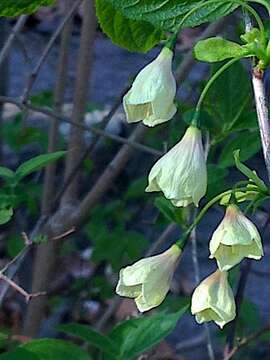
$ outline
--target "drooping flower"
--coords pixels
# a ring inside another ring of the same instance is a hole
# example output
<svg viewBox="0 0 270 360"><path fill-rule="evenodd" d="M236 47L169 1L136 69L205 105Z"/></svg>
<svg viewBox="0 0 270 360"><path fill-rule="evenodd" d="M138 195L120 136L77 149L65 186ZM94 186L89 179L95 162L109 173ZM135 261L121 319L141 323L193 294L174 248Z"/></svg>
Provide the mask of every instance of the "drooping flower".
<svg viewBox="0 0 270 360"><path fill-rule="evenodd" d="M139 311L142 312L149 310L161 304L169 290L172 277L181 254L181 250L177 245L173 245L168 250L161 254L154 256L142 259L132 265L120 270L119 280L117 285L116 292L118 295L136 299L135 302Z"/></svg>
<svg viewBox="0 0 270 360"><path fill-rule="evenodd" d="M227 279L227 272L223 272L218 270L203 280L197 287L192 295L191 306L191 313L195 315L196 321L200 324L204 322L213 321L221 328L227 323L233 320L236 314L236 308L233 293Z"/></svg>
<svg viewBox="0 0 270 360"><path fill-rule="evenodd" d="M258 260L263 256L263 250L260 235L256 227L241 211L237 206L232 204L227 207L225 215L223 219L213 234L209 244L210 252L210 258L215 258L220 270L228 270L240 262L244 258L250 258Z"/></svg>
<svg viewBox="0 0 270 360"><path fill-rule="evenodd" d="M133 83L131 88L123 99L123 103L128 123L138 122L142 120L144 124L151 127L170 120L176 112L176 107L173 102L176 92L176 82L172 73L172 63L173 53L169 48L164 47L157 58L140 71Z"/></svg>
<svg viewBox="0 0 270 360"><path fill-rule="evenodd" d="M165 197L170 200L176 206L187 206L193 202L197 207L201 198L205 195L207 187L207 177L206 162L202 142L201 132L196 126L190 126L187 130L181 141L174 146L171 150L155 163L149 174L147 192L162 191Z"/></svg>

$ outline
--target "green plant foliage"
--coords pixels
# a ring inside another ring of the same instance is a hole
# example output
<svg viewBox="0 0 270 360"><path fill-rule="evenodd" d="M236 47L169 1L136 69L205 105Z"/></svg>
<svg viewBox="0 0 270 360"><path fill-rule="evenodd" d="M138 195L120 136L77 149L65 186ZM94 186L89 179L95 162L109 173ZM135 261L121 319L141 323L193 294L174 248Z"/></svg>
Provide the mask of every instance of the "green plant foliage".
<svg viewBox="0 0 270 360"><path fill-rule="evenodd" d="M150 316L130 319L115 326L111 332L107 336L100 333L88 326L74 323L59 326L58 329L68 334L78 337L93 346L102 351L104 360L114 360L112 359L125 360L134 359L142 353L162 340L174 329L178 321L187 310L187 306L185 304L178 312L169 314L165 312L158 313Z"/></svg>
<svg viewBox="0 0 270 360"><path fill-rule="evenodd" d="M107 0L96 0L96 10L99 22L102 29L111 39L114 43L127 49L130 51L142 52L146 52L159 43L162 38L162 32L149 23L139 20L140 21L129 19L119 11Z"/></svg>
<svg viewBox="0 0 270 360"><path fill-rule="evenodd" d="M235 150L239 149L241 153L241 157L243 161L247 160L257 153L261 148L259 132L255 131L256 132L251 132L247 130L240 133L234 138L227 142L222 151L218 162L220 166L227 167L232 166L235 164L233 155Z"/></svg>
<svg viewBox="0 0 270 360"><path fill-rule="evenodd" d="M34 340L20 346L15 350L9 353L4 354L0 356L0 360L25 360L64 360L62 359L75 360L79 359L82 360L91 360L90 355L80 347L66 341L61 340L47 339L43 339L39 340Z"/></svg>
<svg viewBox="0 0 270 360"><path fill-rule="evenodd" d="M212 125L209 129L212 136L215 136L215 140L218 141L224 139L227 135L231 133L233 128L241 121L247 112L250 113L251 95L251 89L246 70L240 62L237 62L224 72L218 78L211 87L204 101L204 109L206 109L213 119ZM213 73L215 73L220 66L213 66Z"/></svg>
<svg viewBox="0 0 270 360"><path fill-rule="evenodd" d="M151 316L146 316L128 320L118 325L109 333L109 337L117 344L119 348L120 358L124 360L134 359L137 356L159 342L171 333L175 327L178 321L188 308L184 306L179 312L171 314L164 313L158 313Z"/></svg>
<svg viewBox="0 0 270 360"><path fill-rule="evenodd" d="M17 179L17 180L21 180L25 177L34 172L39 170L49 164L55 161L56 161L65 155L67 153L64 151L60 151L52 153L46 154L45 154L34 157L20 165L16 171L15 175Z"/></svg>
<svg viewBox="0 0 270 360"><path fill-rule="evenodd" d="M167 199L163 197L156 197L154 203L154 204L169 222L173 222L185 228L186 226L189 213L189 210L186 208L178 208L172 205L172 203Z"/></svg>
<svg viewBox="0 0 270 360"><path fill-rule="evenodd" d="M39 7L52 5L55 1L56 0L1 0L0 3L0 16L11 17L20 16L18 15L35 12Z"/></svg>
<svg viewBox="0 0 270 360"><path fill-rule="evenodd" d="M208 62L215 62L224 60L230 58L240 58L248 55L248 51L243 47L235 42L229 41L220 37L209 38L198 42L197 43L194 48L194 54L197 60Z"/></svg>
<svg viewBox="0 0 270 360"><path fill-rule="evenodd" d="M173 31L179 27L179 24L185 15L191 10L203 3L205 1L192 0L188 1L184 0L148 0L144 1L124 0L106 0L109 2L126 17L135 20L146 21L152 24L156 27L168 31ZM199 8L184 22L183 27L194 27L206 22L217 20L219 18L228 14L240 6L232 2L221 3L223 2L217 2Z"/></svg>
<svg viewBox="0 0 270 360"><path fill-rule="evenodd" d="M3 207L3 209L1 206L0 211L0 225L7 223L12 217L13 213L13 209L10 207L5 207L7 208Z"/></svg>
<svg viewBox="0 0 270 360"><path fill-rule="evenodd" d="M107 353L116 359L118 354L118 349L116 345L109 337L98 332L90 327L90 326L73 323L69 324L58 326L58 330L71 335L78 337L93 346L101 350L105 353Z"/></svg>

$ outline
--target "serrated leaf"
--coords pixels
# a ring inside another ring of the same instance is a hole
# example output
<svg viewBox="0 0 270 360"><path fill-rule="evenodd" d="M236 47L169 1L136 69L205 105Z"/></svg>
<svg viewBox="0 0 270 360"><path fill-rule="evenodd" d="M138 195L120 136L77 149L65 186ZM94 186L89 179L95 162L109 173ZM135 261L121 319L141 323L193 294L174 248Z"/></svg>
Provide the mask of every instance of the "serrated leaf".
<svg viewBox="0 0 270 360"><path fill-rule="evenodd" d="M72 360L91 360L90 356L88 353L78 346L73 344L66 341L53 339L42 339L38 340L31 341L19 347L22 349L24 349L38 356L38 360L61 360L65 359Z"/></svg>
<svg viewBox="0 0 270 360"><path fill-rule="evenodd" d="M52 5L55 1L56 0L5 0L1 0L0 3L0 16L10 17L14 17L18 16L22 14L26 14L35 12L39 7Z"/></svg>
<svg viewBox="0 0 270 360"><path fill-rule="evenodd" d="M187 309L187 306L176 313L170 314L165 313L160 313L150 316L145 316L138 318L128 320L116 326L111 332L109 336L114 342L118 344L121 356L121 358L126 360L133 359L137 356L158 343L172 332L178 321Z"/></svg>
<svg viewBox="0 0 270 360"><path fill-rule="evenodd" d="M99 349L103 352L108 353L114 358L117 358L118 348L110 338L98 332L90 327L90 326L73 323L58 326L58 330L74 336L78 337L93 346Z"/></svg>
<svg viewBox="0 0 270 360"><path fill-rule="evenodd" d="M173 31L178 28L181 21L186 14L204 1L192 0L189 1L185 0L146 0L142 1L132 0L107 0L126 17L135 20L146 21L152 24L156 27L168 31ZM236 9L239 5L232 2L223 3L212 3L200 8L196 11L184 22L183 27L190 27L197 26L205 22L217 20L219 17L224 16Z"/></svg>
<svg viewBox="0 0 270 360"><path fill-rule="evenodd" d="M34 172L57 160L64 156L66 152L64 151L59 151L57 152L40 155L29 160L20 165L16 171L15 175L18 180L20 180L33 172Z"/></svg>
<svg viewBox="0 0 270 360"><path fill-rule="evenodd" d="M208 62L215 62L224 60L230 58L239 58L243 57L247 55L247 50L240 45L234 42L224 39L220 37L213 37L197 42L194 48L194 54L197 60Z"/></svg>
<svg viewBox="0 0 270 360"><path fill-rule="evenodd" d="M126 17L119 11L107 0L96 0L96 11L101 28L111 39L114 43L131 51L142 52L146 52L155 46L162 38L162 32L149 23L144 21L139 20L139 21L130 19Z"/></svg>

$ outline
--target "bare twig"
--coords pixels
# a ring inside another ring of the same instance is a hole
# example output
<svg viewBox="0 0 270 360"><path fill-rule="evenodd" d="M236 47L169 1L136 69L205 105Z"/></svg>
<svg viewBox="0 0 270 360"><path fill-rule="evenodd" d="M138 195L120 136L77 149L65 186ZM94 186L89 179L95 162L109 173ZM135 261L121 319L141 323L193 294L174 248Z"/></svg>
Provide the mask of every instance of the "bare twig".
<svg viewBox="0 0 270 360"><path fill-rule="evenodd" d="M73 20L73 16L71 16L65 25L62 32L61 37L61 41L59 53L59 57L57 75L55 87L54 92L54 111L57 113L61 113L65 89L67 80L69 51L70 42L72 31ZM52 207L52 202L53 194L55 186L55 176L56 164L54 163L47 166L45 172L44 178L43 193L42 200L41 211L43 215L48 215ZM48 154L57 150L57 141L59 136L58 132L59 124L59 119L53 118L50 125L49 135ZM68 14L70 7L72 6L73 0L66 0L64 6L65 4L65 14Z"/></svg>
<svg viewBox="0 0 270 360"><path fill-rule="evenodd" d="M47 108L43 108L32 105L29 103L23 104L18 100L10 97L0 96L0 102L5 103L10 103L15 105L22 110L27 109L40 113L47 115L49 119L51 118L55 118L61 121L74 125L83 130L105 137L122 144L128 145L134 148L147 153L157 156L163 155L163 152L159 151L147 146L138 143L138 142L127 139L117 135L112 134L108 132L91 125L79 124L75 122L60 114L58 114L51 110Z"/></svg>
<svg viewBox="0 0 270 360"><path fill-rule="evenodd" d="M235 354L244 347L248 345L262 335L267 332L270 331L270 323L268 323L259 330L248 336L239 341L239 343L235 346L233 348L225 357L224 360L228 360L232 359Z"/></svg>
<svg viewBox="0 0 270 360"><path fill-rule="evenodd" d="M3 274L0 271L0 280L2 280L4 281L16 291L25 297L26 302L29 302L32 298L41 296L46 294L45 292L29 293L27 292L21 287L8 277Z"/></svg>
<svg viewBox="0 0 270 360"><path fill-rule="evenodd" d="M83 23L81 33L80 49L79 49L77 69L75 88L73 109L71 119L77 124L83 124L85 112L87 102L87 98L89 86L90 72L92 67L94 47L94 43L96 31L96 20L93 0L84 0L83 7L84 16L83 17ZM84 138L82 130L75 125L71 127L66 161L65 176L64 176L66 180L72 172L81 157L84 145ZM71 203L74 202L77 198L79 187L79 174L75 174L62 199L63 204Z"/></svg>
<svg viewBox="0 0 270 360"><path fill-rule="evenodd" d="M28 16L26 15L21 15L17 21L15 25L11 31L9 36L5 44L1 50L0 55L0 68L9 54L11 48L17 35L19 34L24 25L26 21Z"/></svg>
<svg viewBox="0 0 270 360"><path fill-rule="evenodd" d="M28 80L27 86L24 88L22 96L22 103L26 102L28 98L36 79L42 66L50 52L54 44L58 37L61 33L64 27L69 20L73 15L76 10L82 1L83 0L75 0L69 11L62 21L61 22L49 41L42 54L39 60L31 74Z"/></svg>

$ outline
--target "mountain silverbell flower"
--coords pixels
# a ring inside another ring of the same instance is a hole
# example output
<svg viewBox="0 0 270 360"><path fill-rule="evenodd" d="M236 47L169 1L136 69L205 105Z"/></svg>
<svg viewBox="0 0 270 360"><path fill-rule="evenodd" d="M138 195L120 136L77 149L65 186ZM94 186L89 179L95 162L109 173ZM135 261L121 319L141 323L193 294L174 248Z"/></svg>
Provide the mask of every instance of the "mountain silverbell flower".
<svg viewBox="0 0 270 360"><path fill-rule="evenodd" d="M193 293L191 301L191 313L195 315L196 321L200 324L204 322L213 321L221 328L226 324L234 319L236 315L236 308L233 293L227 279L228 274L217 269L215 272L203 280L197 287Z"/></svg>
<svg viewBox="0 0 270 360"><path fill-rule="evenodd" d="M160 305L165 298L169 290L171 281L176 267L182 251L178 245L174 244L166 251L158 255L142 259L132 265L120 270L119 279L116 289L118 295L136 299L135 300L136 306L140 312L144 312Z"/></svg>
<svg viewBox="0 0 270 360"><path fill-rule="evenodd" d="M129 123L137 122L142 120L145 125L152 127L169 120L173 117L177 110L174 104L174 99L176 92L176 82L172 72L172 65L173 51L164 46L157 58L140 71L133 83L131 88L123 99L123 104L127 119Z"/></svg>
<svg viewBox="0 0 270 360"><path fill-rule="evenodd" d="M174 206L181 207L181 206L185 207L192 203L194 203L197 207L201 198L205 195L207 187L207 173L205 155L202 143L201 131L196 126L189 126L181 141L178 143L167 153L155 163L150 172L148 179L148 185L145 191L149 192L158 191L162 191L165 197L171 201Z"/></svg>
<svg viewBox="0 0 270 360"><path fill-rule="evenodd" d="M236 205L230 204L227 208L223 219L213 234L209 244L210 252L210 258L215 258L217 262L219 269L223 271L230 269L241 261L245 257L259 260L263 255L263 250L260 235L256 227L241 211Z"/></svg>

